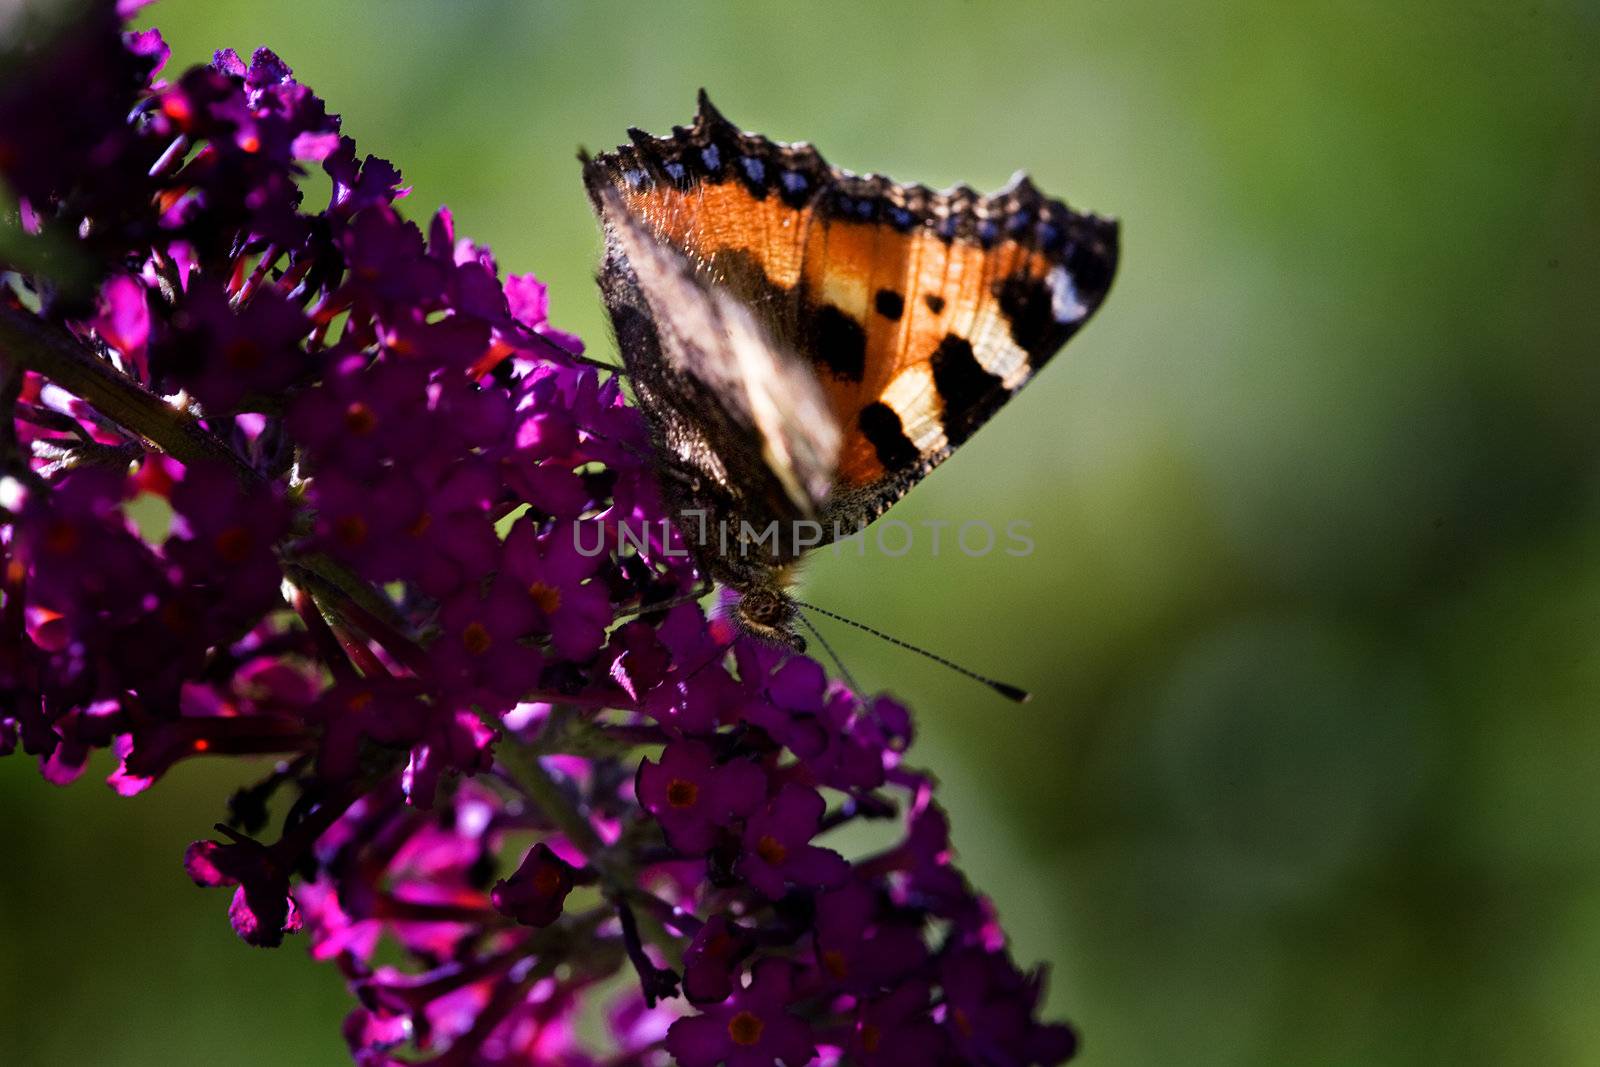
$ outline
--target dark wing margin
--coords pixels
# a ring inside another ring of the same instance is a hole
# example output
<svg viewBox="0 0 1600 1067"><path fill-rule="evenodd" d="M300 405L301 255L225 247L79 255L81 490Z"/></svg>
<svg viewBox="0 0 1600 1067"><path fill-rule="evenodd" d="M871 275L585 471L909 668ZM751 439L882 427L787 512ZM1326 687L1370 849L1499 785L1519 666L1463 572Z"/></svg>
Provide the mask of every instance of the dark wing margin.
<svg viewBox="0 0 1600 1067"><path fill-rule="evenodd" d="M796 210L802 209L841 172L830 166L813 146L806 142L784 143L742 130L722 116L703 89L698 93L698 111L691 127L673 126L670 136L658 137L632 127L629 131L631 142L586 161L585 180L592 194L599 185L610 183L627 192L644 192L664 185L684 192L701 183L738 182L751 197L761 202L772 196Z"/></svg>
<svg viewBox="0 0 1600 1067"><path fill-rule="evenodd" d="M652 233L687 257L695 272L745 301L777 340L798 351L802 340L796 320L798 268L810 206L836 173L809 143L784 144L741 130L724 118L701 89L697 115L690 127L674 126L669 136L656 137L637 129L628 130L632 142L585 161L584 180L599 213L598 189L614 188L629 211Z"/></svg>

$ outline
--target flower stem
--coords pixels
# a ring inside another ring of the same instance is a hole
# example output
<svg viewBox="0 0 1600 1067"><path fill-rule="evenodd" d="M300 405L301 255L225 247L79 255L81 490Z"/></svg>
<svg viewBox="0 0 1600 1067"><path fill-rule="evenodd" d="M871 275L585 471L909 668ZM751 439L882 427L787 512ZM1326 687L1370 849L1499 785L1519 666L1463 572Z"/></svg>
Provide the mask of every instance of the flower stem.
<svg viewBox="0 0 1600 1067"><path fill-rule="evenodd" d="M618 904L626 908L628 900L644 906L639 910L629 909L638 932L647 941L661 951L669 968L681 973L684 966L684 941L671 933L651 909L661 904L660 900L645 890L628 886Z"/></svg>
<svg viewBox="0 0 1600 1067"><path fill-rule="evenodd" d="M576 802L546 770L535 751L510 737L497 747L496 759L561 833L579 849L606 885L609 894L619 905L631 900L648 905L659 903L635 884L633 873L622 858L604 843ZM636 916L637 932L663 952L670 965L681 969L683 948L680 939L671 934L648 906Z"/></svg>
<svg viewBox="0 0 1600 1067"><path fill-rule="evenodd" d="M606 846L577 804L543 766L537 755L512 739L499 746L496 756L522 786L535 804L604 877L611 873L606 869Z"/></svg>
<svg viewBox="0 0 1600 1067"><path fill-rule="evenodd" d="M408 632L409 626L389 598L346 565L322 553L285 553L280 558L291 581L312 593L320 606L360 630L390 653L395 660L414 672L421 673L424 664L422 648Z"/></svg>
<svg viewBox="0 0 1600 1067"><path fill-rule="evenodd" d="M243 459L186 413L176 409L106 363L60 327L50 325L25 310L0 304L0 361L40 373L64 389L84 399L108 417L151 442L183 463L218 462L228 466L247 489L258 489L266 483Z"/></svg>

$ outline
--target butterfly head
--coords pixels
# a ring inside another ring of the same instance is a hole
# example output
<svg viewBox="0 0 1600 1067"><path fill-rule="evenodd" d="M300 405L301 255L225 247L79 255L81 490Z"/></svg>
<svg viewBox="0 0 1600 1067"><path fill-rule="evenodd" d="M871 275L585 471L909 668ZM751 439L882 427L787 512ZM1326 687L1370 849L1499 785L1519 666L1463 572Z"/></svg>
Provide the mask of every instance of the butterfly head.
<svg viewBox="0 0 1600 1067"><path fill-rule="evenodd" d="M741 631L763 642L791 649L798 653L806 652L806 640L794 628L799 612L792 599L775 584L763 584L744 589L732 610L732 616Z"/></svg>

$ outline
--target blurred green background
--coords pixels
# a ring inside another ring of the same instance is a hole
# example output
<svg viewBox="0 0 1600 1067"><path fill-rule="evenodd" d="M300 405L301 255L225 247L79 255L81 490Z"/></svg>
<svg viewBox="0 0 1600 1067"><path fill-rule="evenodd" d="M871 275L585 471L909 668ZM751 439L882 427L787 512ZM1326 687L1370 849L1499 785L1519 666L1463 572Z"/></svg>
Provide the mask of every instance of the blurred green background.
<svg viewBox="0 0 1600 1067"><path fill-rule="evenodd" d="M1179 2L538 4L488 0L163 0L142 17L166 31L179 65L269 42L342 116L361 148L400 163L417 218L448 202L462 232L493 246L504 269L536 271L553 285L554 320L611 354L591 273L599 245L572 155L688 119L701 84L734 121L780 138L814 140L833 163L916 181L997 187L1018 167L1070 202L1124 219L1122 272L1102 315L1020 399L893 513L902 520L1031 521L1035 554L968 559L949 545L893 559L819 554L808 598L1037 691L1022 709L874 640L829 631L858 678L908 697L921 715L916 761L939 769L962 860L997 902L1021 961L1052 965L1051 1008L1083 1029L1085 1066L1600 1064L1600 421L1600 15L1588 4ZM91 776L57 793L21 758L0 762L0 1061L22 1064L343 1064L341 982L294 943L277 953L248 950L227 929L225 894L193 889L177 861L216 816L238 768L187 764L149 795L123 802Z"/></svg>

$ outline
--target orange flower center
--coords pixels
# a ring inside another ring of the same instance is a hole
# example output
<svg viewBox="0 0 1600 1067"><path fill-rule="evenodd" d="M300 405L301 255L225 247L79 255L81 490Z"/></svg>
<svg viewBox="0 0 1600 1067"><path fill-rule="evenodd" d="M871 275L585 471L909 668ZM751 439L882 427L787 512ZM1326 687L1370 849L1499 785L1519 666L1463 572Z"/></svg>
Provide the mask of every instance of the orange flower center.
<svg viewBox="0 0 1600 1067"><path fill-rule="evenodd" d="M787 856L787 850L785 846L771 835L763 835L757 842L756 851L762 860L771 865L776 866L782 864Z"/></svg>
<svg viewBox="0 0 1600 1067"><path fill-rule="evenodd" d="M878 1051L882 1037L882 1032L880 1028L871 1024L863 1024L860 1033L860 1043L864 1051L870 1054Z"/></svg>
<svg viewBox="0 0 1600 1067"><path fill-rule="evenodd" d="M849 965L846 956L840 951L836 949L831 949L824 952L821 957L821 961L825 970L835 979L842 980L849 974Z"/></svg>
<svg viewBox="0 0 1600 1067"><path fill-rule="evenodd" d="M666 793L668 802L674 809L686 809L694 806L698 801L699 788L696 783L680 778L672 780L669 784Z"/></svg>
<svg viewBox="0 0 1600 1067"><path fill-rule="evenodd" d="M431 527L432 519L431 513L427 511L422 511L406 530L411 537L421 537Z"/></svg>
<svg viewBox="0 0 1600 1067"><path fill-rule="evenodd" d="M541 611L547 616L553 615L559 608L562 600L560 590L542 582L536 580L528 589L529 594Z"/></svg>
<svg viewBox="0 0 1600 1067"><path fill-rule="evenodd" d="M761 1018L748 1010L744 1010L733 1016L728 1023L728 1034L735 1044L748 1047L758 1044L764 1030L764 1023Z"/></svg>
<svg viewBox="0 0 1600 1067"><path fill-rule="evenodd" d="M463 630L461 640L468 652L474 655L481 655L487 651L493 643L493 639L487 628L480 622L474 621Z"/></svg>

